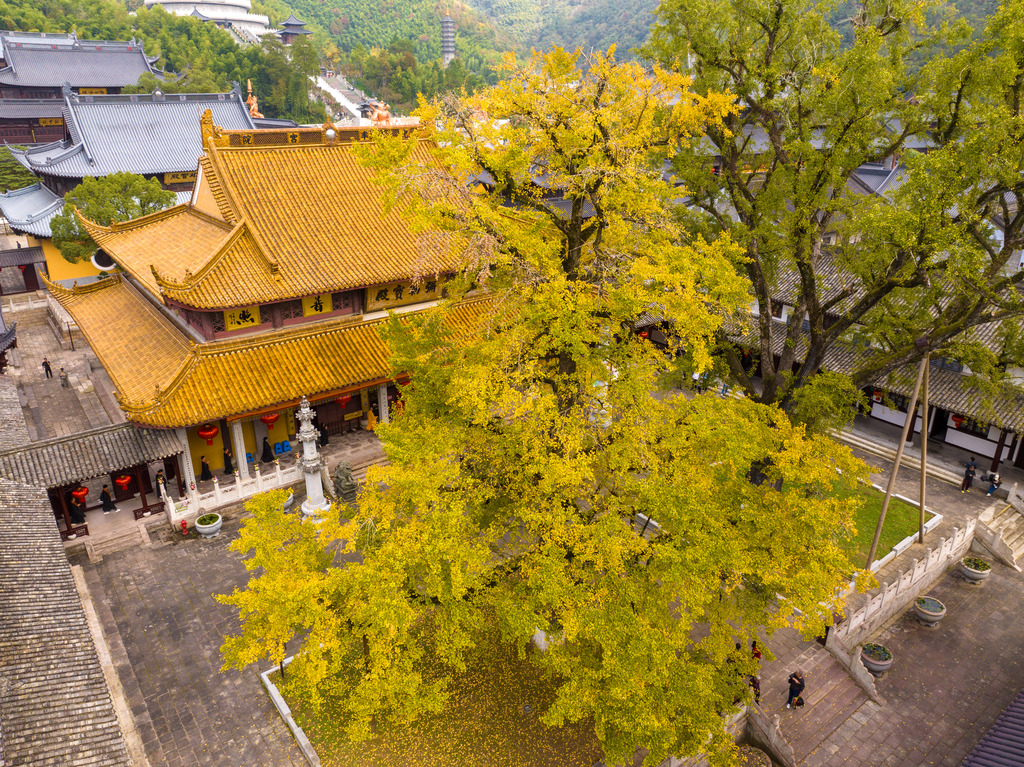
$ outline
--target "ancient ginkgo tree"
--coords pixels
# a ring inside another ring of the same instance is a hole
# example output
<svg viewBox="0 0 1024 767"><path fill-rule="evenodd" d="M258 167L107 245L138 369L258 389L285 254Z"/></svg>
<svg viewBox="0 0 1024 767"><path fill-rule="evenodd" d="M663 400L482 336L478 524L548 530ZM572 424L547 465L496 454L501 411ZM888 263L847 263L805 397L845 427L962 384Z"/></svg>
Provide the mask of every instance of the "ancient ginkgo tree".
<svg viewBox="0 0 1024 767"><path fill-rule="evenodd" d="M720 121L732 106L728 97L693 94L679 75L615 62L611 55L580 56L557 51L521 64L509 60L504 82L478 94L422 108L425 124L436 125L430 162L417 161L409 143L382 141L364 153L380 169L387 196L405 209L427 248L457 253L464 269L438 310L393 318L387 330L394 371L412 375L401 412L378 431L391 465L374 471L349 520L302 526L264 503L234 546L260 575L225 601L239 607L243 632L224 644L227 665L240 666L265 655L277 662L292 637L299 646L288 680L292 693L314 702L329 699L348 713L351 737L370 737L373 727L442 708L448 680L422 673L427 661L456 673L481 637L497 632L550 674L559 691L543 722L591 721L611 764L647 748L647 764L704 750L724 760L732 747L721 722L756 667L744 649L756 632L792 625L815 634L831 619L831 600L849 565L839 543L850 532L853 503L829 493L840 477L855 478L864 467L843 448L792 425L782 410L746 401L658 393L669 358L633 330L636 317L653 305L676 323L686 352L706 360L718 328L749 300L730 241L686 240L674 214L679 193L662 175L666 152ZM538 630L550 640L544 653L530 648Z"/></svg>

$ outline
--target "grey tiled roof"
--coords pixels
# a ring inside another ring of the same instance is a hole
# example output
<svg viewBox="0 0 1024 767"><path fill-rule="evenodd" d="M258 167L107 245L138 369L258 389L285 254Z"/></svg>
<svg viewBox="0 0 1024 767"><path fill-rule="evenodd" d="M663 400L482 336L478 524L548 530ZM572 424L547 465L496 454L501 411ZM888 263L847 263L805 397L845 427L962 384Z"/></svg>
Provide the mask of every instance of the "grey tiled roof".
<svg viewBox="0 0 1024 767"><path fill-rule="evenodd" d="M7 65L0 70L0 84L28 87L61 87L66 84L74 88L85 87L118 88L136 84L143 73L155 73L139 42L117 42L68 39L30 39L20 35L3 37L3 54Z"/></svg>
<svg viewBox="0 0 1024 767"><path fill-rule="evenodd" d="M4 319L0 311L0 352L3 352L15 344L16 340L16 327L17 323L15 322L8 326ZM0 423L4 424L5 429L7 424L0 418Z"/></svg>
<svg viewBox="0 0 1024 767"><path fill-rule="evenodd" d="M1024 431L1024 398L1012 391L986 396L971 385L971 377L933 364L929 369L929 405L981 420L996 422L1002 426L1018 432ZM875 352L869 348L834 342L827 351L821 368L834 372L850 374L860 367ZM910 396L916 379L916 365L911 369L899 370L875 381L874 385L893 393ZM733 326L728 335L734 342L751 349L759 348L760 340L756 329L749 327L743 329ZM786 324L774 320L773 353L778 356L782 354L786 338ZM801 333L797 340L795 360L802 361L806 354L808 333Z"/></svg>
<svg viewBox="0 0 1024 767"><path fill-rule="evenodd" d="M0 118L7 119L46 118L60 117L63 113L63 102L58 99L0 99Z"/></svg>
<svg viewBox="0 0 1024 767"><path fill-rule="evenodd" d="M129 422L73 435L33 443L23 448L0 452L0 477L49 488L60 487L97 477L122 469L171 456L184 450L173 431L136 427Z"/></svg>
<svg viewBox="0 0 1024 767"><path fill-rule="evenodd" d="M199 119L205 110L211 109L214 124L229 130L256 129L238 90L225 94L166 94L160 97L149 94L80 96L72 93L65 96L64 117L71 140L34 147L24 150L11 150L15 157L29 170L40 175L79 178L104 176L117 172L144 174L194 171L203 152Z"/></svg>
<svg viewBox="0 0 1024 767"><path fill-rule="evenodd" d="M1004 710L996 721L962 763L960 767L1011 767L1024 764L1024 690L1022 690Z"/></svg>
<svg viewBox="0 0 1024 767"><path fill-rule="evenodd" d="M10 376L3 374L0 378L0 423L4 424L0 432L0 451L15 449L26 445L30 439L23 411L21 407L16 381Z"/></svg>
<svg viewBox="0 0 1024 767"><path fill-rule="evenodd" d="M45 492L41 489L0 479L0 622L0 701L1 763L39 767L128 767L130 761L86 618Z"/></svg>
<svg viewBox="0 0 1024 767"><path fill-rule="evenodd" d="M46 238L52 236L50 221L63 210L64 199L38 183L34 185L0 195L0 211L14 230Z"/></svg>

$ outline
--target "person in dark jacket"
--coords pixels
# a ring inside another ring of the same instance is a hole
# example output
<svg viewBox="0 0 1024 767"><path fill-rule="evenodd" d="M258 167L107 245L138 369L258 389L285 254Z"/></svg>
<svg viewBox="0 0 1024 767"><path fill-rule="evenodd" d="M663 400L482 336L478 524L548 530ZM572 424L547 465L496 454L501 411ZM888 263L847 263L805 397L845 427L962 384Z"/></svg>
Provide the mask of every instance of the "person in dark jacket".
<svg viewBox="0 0 1024 767"><path fill-rule="evenodd" d="M209 464L205 457L206 456L201 456L201 470L200 481L208 481L213 479L213 475L210 469Z"/></svg>
<svg viewBox="0 0 1024 767"><path fill-rule="evenodd" d="M805 687L805 683L802 671L798 669L788 677L789 691L786 707L790 708L795 700L800 696Z"/></svg>
<svg viewBox="0 0 1024 767"><path fill-rule="evenodd" d="M100 496L102 511L106 514L112 511L118 511L116 506L109 491L108 485L104 484Z"/></svg>
<svg viewBox="0 0 1024 767"><path fill-rule="evenodd" d="M272 462L274 459L274 452L269 441L269 438L265 436L263 439L263 444L261 458L261 462L266 463Z"/></svg>
<svg viewBox="0 0 1024 767"><path fill-rule="evenodd" d="M231 476L234 472L233 462L232 455L229 449L225 447L224 454L224 474L227 476Z"/></svg>
<svg viewBox="0 0 1024 767"><path fill-rule="evenodd" d="M73 498L70 509L70 517L73 524L77 525L85 523L85 504L76 498Z"/></svg>

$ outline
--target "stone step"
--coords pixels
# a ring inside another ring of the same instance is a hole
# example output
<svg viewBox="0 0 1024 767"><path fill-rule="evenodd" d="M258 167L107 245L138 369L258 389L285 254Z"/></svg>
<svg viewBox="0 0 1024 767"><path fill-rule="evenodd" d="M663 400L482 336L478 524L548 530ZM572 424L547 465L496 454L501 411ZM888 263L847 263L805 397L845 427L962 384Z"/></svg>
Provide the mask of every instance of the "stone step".
<svg viewBox="0 0 1024 767"><path fill-rule="evenodd" d="M1018 512L1011 505L1004 502L988 508L979 515L979 519L994 530L998 529L1001 524L1018 516Z"/></svg>
<svg viewBox="0 0 1024 767"><path fill-rule="evenodd" d="M115 532L101 537L87 536L85 543L86 550L91 562L98 562L104 555L130 548L145 545L149 543L148 535L142 526L134 524L129 526L123 531Z"/></svg>
<svg viewBox="0 0 1024 767"><path fill-rule="evenodd" d="M833 431L831 436L850 445L891 461L895 460L896 446L877 442L850 431ZM935 478L956 485L960 485L963 476L929 460L927 467L927 474ZM920 470L920 455L910 452L905 452L903 456L901 466L907 469Z"/></svg>
<svg viewBox="0 0 1024 767"><path fill-rule="evenodd" d="M799 764L837 729L859 708L869 699L862 689L833 661L834 671L819 683L819 688L804 697L806 703L804 707L794 712L787 711L791 716L782 718L782 732L793 749Z"/></svg>

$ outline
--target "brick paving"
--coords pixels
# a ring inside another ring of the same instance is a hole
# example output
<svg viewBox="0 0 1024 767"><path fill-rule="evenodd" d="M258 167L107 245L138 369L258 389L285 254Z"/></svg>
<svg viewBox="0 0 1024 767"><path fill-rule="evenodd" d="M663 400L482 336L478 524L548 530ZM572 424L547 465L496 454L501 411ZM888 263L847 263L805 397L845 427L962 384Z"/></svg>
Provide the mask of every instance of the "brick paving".
<svg viewBox="0 0 1024 767"><path fill-rule="evenodd" d="M232 608L216 603L211 596L243 586L249 577L238 556L226 550L242 523L238 512L226 514L223 533L213 540L185 539L163 528L153 534L153 548L138 547L105 555L99 563L92 563L83 555L71 555L83 568L114 662L152 766L189 767L200 765L251 767L300 767L306 764L290 733L263 688L255 666L239 671L221 672L219 648L223 635L237 630L237 618Z"/></svg>
<svg viewBox="0 0 1024 767"><path fill-rule="evenodd" d="M46 309L41 308L4 314L8 322L17 322L18 348L11 356L10 375L17 381L24 415L32 441L64 436L124 421L124 415L117 405L111 380L80 333L74 332L74 350L62 348L48 322ZM69 375L70 389L61 388L58 372L63 366ZM54 378L46 379L41 364L44 356L51 362Z"/></svg>

